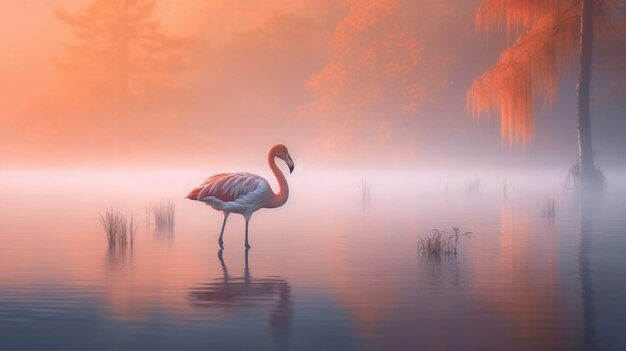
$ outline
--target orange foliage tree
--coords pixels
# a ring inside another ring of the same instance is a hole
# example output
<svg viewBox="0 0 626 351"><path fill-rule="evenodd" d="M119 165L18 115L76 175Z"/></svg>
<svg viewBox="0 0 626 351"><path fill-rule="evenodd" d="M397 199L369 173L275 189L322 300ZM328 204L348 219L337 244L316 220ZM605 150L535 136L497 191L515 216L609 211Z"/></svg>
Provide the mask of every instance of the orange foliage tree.
<svg viewBox="0 0 626 351"><path fill-rule="evenodd" d="M536 99L551 103L558 95L560 70L564 63L577 57L579 61L579 74L577 92L579 159L572 172L576 173L583 187L600 184L602 180L601 174L595 167L592 154L589 96L591 73L592 45L595 37L602 38L602 34L608 33L611 27L619 26L622 20L625 2L621 0L483 0L477 12L476 21L479 29L493 30L505 27L509 35L518 34L514 43L502 53L496 64L474 81L468 92L468 108L476 115L497 113L501 119L501 137L511 143L528 143L533 134Z"/></svg>

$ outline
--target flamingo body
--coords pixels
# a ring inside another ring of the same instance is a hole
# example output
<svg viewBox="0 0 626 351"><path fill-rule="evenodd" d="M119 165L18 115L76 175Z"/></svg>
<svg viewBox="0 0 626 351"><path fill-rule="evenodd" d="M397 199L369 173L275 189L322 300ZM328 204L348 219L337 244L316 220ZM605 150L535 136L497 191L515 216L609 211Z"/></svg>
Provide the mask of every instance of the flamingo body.
<svg viewBox="0 0 626 351"><path fill-rule="evenodd" d="M189 194L187 198L204 202L216 210L232 212L240 214L250 214L261 208L266 207L266 200L272 192L270 185L264 178L250 173L240 172L242 173L227 173L215 175L210 177L203 183Z"/></svg>
<svg viewBox="0 0 626 351"><path fill-rule="evenodd" d="M246 229L245 247L249 249L248 236L248 223L251 216L254 212L262 208L275 208L283 205L288 200L289 189L285 177L275 163L275 157L286 161L291 173L295 167L285 145L279 144L271 148L268 155L268 162L272 171L277 178L279 186L279 193L274 193L269 184L264 178L250 173L222 173L209 177L199 186L195 188L187 195L188 199L200 201L224 213L224 218L222 228L218 242L223 249L223 234L228 215L232 212L241 214L245 217Z"/></svg>

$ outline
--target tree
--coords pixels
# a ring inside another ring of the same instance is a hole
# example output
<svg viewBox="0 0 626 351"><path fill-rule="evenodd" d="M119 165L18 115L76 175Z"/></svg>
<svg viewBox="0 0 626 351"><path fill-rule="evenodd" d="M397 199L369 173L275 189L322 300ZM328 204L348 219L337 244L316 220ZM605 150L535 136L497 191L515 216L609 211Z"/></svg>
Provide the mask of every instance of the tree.
<svg viewBox="0 0 626 351"><path fill-rule="evenodd" d="M625 2L621 0L483 0L478 10L476 19L478 28L490 30L497 29L504 23L509 34L519 34L514 43L501 54L497 63L475 80L468 92L468 106L475 115L499 113L501 124L501 135L511 143L527 143L532 136L534 125L535 99L541 99L545 102L552 102L558 96L560 68L565 62L579 56L579 73L577 91L579 160L571 172L578 174L582 188L589 188L602 183L602 174L595 168L592 151L589 97L590 93L592 50L595 33L606 33L608 28L621 23L615 13L624 11Z"/></svg>
<svg viewBox="0 0 626 351"><path fill-rule="evenodd" d="M130 105L167 87L169 80L181 66L181 59L183 40L167 35L155 17L155 0L93 0L84 10L71 14L60 8L53 9L57 18L70 27L74 35L74 41L67 44L68 55L58 63L61 68L82 93L81 99L91 98L102 104L112 105L118 115L126 112Z"/></svg>
<svg viewBox="0 0 626 351"><path fill-rule="evenodd" d="M310 105L312 118L319 123L324 123L323 136L316 144L329 146L333 154L341 153L338 148L344 148L342 152L356 153L361 151L369 160L372 150L378 152L388 147L387 159L413 157L416 148L413 134L405 141L404 154L397 152L398 136L405 134L394 121L402 119L414 120L417 115L424 114L424 107L433 102L435 94L445 89L450 84L444 70L454 62L453 49L449 43L443 44L441 38L452 30L441 23L456 24L455 20L463 13L446 1L436 0L388 0L372 1L351 0L342 2L342 15L336 25L325 54L325 65L310 77L304 88L314 96ZM364 148L359 141L366 138L368 142ZM360 121L359 126L354 124L355 119ZM337 7L335 3L331 2L333 8Z"/></svg>

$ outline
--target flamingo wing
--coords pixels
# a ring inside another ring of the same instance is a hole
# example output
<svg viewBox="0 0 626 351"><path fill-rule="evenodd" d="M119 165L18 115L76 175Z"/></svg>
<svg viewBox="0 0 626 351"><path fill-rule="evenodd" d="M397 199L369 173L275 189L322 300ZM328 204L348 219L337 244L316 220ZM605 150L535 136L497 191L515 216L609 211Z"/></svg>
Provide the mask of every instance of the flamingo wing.
<svg viewBox="0 0 626 351"><path fill-rule="evenodd" d="M243 173L224 173L215 175L208 178L199 186L192 190L186 198L194 200L200 200L206 197L212 196L224 202L234 201L240 197L254 191L265 179L253 174Z"/></svg>

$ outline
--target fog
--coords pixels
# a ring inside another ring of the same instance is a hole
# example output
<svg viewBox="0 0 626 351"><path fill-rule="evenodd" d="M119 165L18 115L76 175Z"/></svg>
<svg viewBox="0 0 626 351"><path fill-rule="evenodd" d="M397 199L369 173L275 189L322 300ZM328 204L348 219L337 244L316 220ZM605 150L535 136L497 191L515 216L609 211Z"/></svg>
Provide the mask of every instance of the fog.
<svg viewBox="0 0 626 351"><path fill-rule="evenodd" d="M626 266L626 171L626 0L597 0L591 81L591 126L593 158L579 157L577 95L580 44L582 1L430 0L0 0L0 349L250 349L386 350L390 349L625 350L626 283L620 279ZM200 203L189 196L210 174L247 171L268 179L272 193L254 177L218 177L204 184ZM496 31L477 30L476 17L488 4ZM268 149L281 142L272 152L278 162L268 169ZM494 84L480 84L487 75Z"/></svg>
<svg viewBox="0 0 626 351"><path fill-rule="evenodd" d="M268 148L277 142L286 144L299 167L318 168L412 169L425 170L451 169L476 172L488 169L547 169L566 172L577 160L576 62L564 63L557 103L537 108L535 134L528 145L510 145L501 138L498 118L476 119L466 109L466 92L472 81L491 65L511 40L505 35L486 35L475 30L475 15L479 1L377 1L248 1L244 5L229 1L157 1L153 9L143 10L147 21L127 30L147 33L121 62L107 56L107 38L83 40L69 18L99 1L26 0L18 2L0 1L0 91L4 99L0 107L0 165L4 168L89 168L263 169ZM596 45L592 83L592 130L596 162L602 170L618 169L626 165L626 140L622 135L626 127L624 93L624 36L618 30ZM116 81L118 72L125 71L123 89Z"/></svg>

